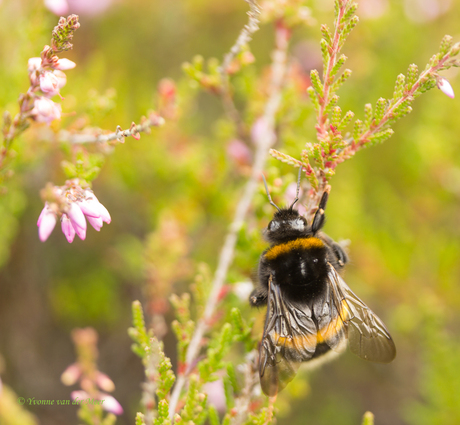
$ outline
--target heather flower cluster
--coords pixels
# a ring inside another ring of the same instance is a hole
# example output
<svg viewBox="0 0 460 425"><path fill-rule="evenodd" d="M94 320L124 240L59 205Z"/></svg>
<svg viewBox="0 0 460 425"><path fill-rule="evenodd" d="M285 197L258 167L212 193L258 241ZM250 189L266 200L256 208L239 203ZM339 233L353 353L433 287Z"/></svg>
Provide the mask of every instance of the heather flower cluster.
<svg viewBox="0 0 460 425"><path fill-rule="evenodd" d="M85 328L83 329L77 329L72 332L72 336L78 355L78 362L72 364L68 366L61 376L61 380L64 385L69 386L80 383L81 390L76 390L71 393L71 400L77 404L84 405L87 400L101 400L100 404L105 411L118 415L123 414L123 409L119 402L112 396L106 393L115 391L115 385L111 379L105 374L98 370L95 362L98 356L97 345L98 336L95 330L91 328Z"/></svg>
<svg viewBox="0 0 460 425"><path fill-rule="evenodd" d="M67 180L65 185L61 187L49 185L43 190L42 195L45 200L45 205L39 217L37 224L39 237L42 242L46 241L52 232L59 217L61 221L61 228L68 242L72 243L76 234L82 240L86 239L87 220L96 231L100 231L104 222L111 223L111 218L109 212L99 201L90 188L82 187L83 183L79 179Z"/></svg>
<svg viewBox="0 0 460 425"><path fill-rule="evenodd" d="M66 83L66 75L63 71L73 69L76 65L74 62L67 59L59 59L52 51L51 46L45 46L40 57L30 58L28 62L28 71L31 84L27 94L29 101L34 106L30 112L31 118L38 122L43 122L50 124L53 120L61 118L61 106L50 99L58 94L62 98L60 94L60 90Z"/></svg>

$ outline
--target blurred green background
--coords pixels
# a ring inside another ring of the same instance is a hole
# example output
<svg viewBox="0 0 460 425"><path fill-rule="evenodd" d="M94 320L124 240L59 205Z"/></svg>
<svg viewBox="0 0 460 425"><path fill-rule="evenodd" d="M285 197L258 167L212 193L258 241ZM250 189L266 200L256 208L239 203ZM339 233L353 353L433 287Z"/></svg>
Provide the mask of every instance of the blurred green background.
<svg viewBox="0 0 460 425"><path fill-rule="evenodd" d="M89 229L87 239L68 244L58 228L45 244L38 241L36 221L43 206L38 192L49 180L60 186L66 179L58 166L66 151L47 139L45 128L31 129L15 142L14 177L7 183L8 193L0 197L0 347L2 380L20 396L41 399L65 399L72 390L60 383L60 374L76 359L69 332L76 327L92 326L99 332L99 368L116 382L115 396L126 409L117 424L131 424L139 404L143 370L127 335L132 300L140 299L150 312L157 296L187 290L200 261L213 267L245 178L245 170L228 157L227 146L235 136L217 97L199 91L182 73L181 64L197 54L222 59L246 21L247 4L241 0L219 2L208 0L117 0L99 15L80 11L81 26L74 39L74 50L63 56L77 62L77 68L67 72L67 85L63 90L63 127L74 121L73 113L88 116L92 125L107 129L126 128L158 103L158 83L165 77L176 80L178 106L164 127L115 148L94 184L94 192L112 214L112 222L98 233ZM325 231L335 239L350 239L350 263L344 279L387 324L398 347L397 359L390 365L369 364L348 353L309 375L301 374L278 399L278 424L357 425L366 409L374 412L378 425L460 424L460 144L460 104L435 89L414 101L414 112L394 126L396 134L384 144L361 152L338 168L332 186ZM352 109L362 119L364 103L392 96L395 77L414 62L422 70L446 32L459 42L460 0L362 0L357 14L361 19L344 49L353 75L340 91L342 110ZM28 88L27 59L38 55L58 20L37 0L4 0L0 5L0 102L2 110L17 113L17 96ZM257 61L234 78L238 105L244 109L248 124L261 112L261 81L254 83L256 75L265 73L273 43L272 25L263 25L250 46ZM273 213L261 189L241 240L228 283L249 279L264 245L260 234ZM317 23L294 32L291 52L303 73L320 66L319 24L333 22L332 0L306 1ZM314 116L304 94L286 108L277 149L298 155L305 142L314 139ZM78 424L75 407L26 406L42 425ZM270 159L267 170L284 178L284 188L297 172ZM456 68L442 74L460 94L460 81ZM165 337L166 352L175 362L175 341L170 330ZM247 316L262 316L235 299ZM283 204L282 189L273 196Z"/></svg>

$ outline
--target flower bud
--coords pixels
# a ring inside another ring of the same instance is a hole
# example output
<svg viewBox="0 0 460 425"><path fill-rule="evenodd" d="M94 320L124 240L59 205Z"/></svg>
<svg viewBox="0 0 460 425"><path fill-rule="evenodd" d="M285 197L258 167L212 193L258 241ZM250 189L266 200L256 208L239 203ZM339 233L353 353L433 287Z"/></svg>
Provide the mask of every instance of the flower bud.
<svg viewBox="0 0 460 425"><path fill-rule="evenodd" d="M103 400L103 404L102 405L103 409L107 411L116 415L120 415L124 412L122 407L119 403L114 397L107 394L100 394L101 400Z"/></svg>
<svg viewBox="0 0 460 425"><path fill-rule="evenodd" d="M55 213L50 210L46 205L40 216L37 224L39 228L38 231L39 235L39 239L43 242L47 240L54 228L56 224L57 219Z"/></svg>
<svg viewBox="0 0 460 425"><path fill-rule="evenodd" d="M45 0L44 3L46 8L56 15L58 16L67 15L69 10L69 6L67 2L67 0Z"/></svg>
<svg viewBox="0 0 460 425"><path fill-rule="evenodd" d="M61 381L64 385L69 386L73 385L77 382L81 375L81 370L80 366L76 363L74 363L67 367L65 371L62 373L61 377Z"/></svg>
<svg viewBox="0 0 460 425"><path fill-rule="evenodd" d="M449 97L452 98L454 98L454 92L452 87L448 80L442 77L439 77L437 81L437 87L445 94Z"/></svg>
<svg viewBox="0 0 460 425"><path fill-rule="evenodd" d="M53 120L61 118L61 106L55 103L51 100L45 97L41 96L35 99L34 103L34 107L31 112L31 114L37 122L44 122L50 124Z"/></svg>
<svg viewBox="0 0 460 425"><path fill-rule="evenodd" d="M60 59L53 65L54 69L62 71L69 70L75 68L76 64L76 63L68 59L62 58L64 59Z"/></svg>
<svg viewBox="0 0 460 425"><path fill-rule="evenodd" d="M74 239L76 233L74 228L69 217L65 214L63 214L61 220L61 228L66 238L69 243L72 243Z"/></svg>
<svg viewBox="0 0 460 425"><path fill-rule="evenodd" d="M96 384L104 391L111 392L115 390L115 386L113 382L107 375L103 373L98 371L96 375Z"/></svg>

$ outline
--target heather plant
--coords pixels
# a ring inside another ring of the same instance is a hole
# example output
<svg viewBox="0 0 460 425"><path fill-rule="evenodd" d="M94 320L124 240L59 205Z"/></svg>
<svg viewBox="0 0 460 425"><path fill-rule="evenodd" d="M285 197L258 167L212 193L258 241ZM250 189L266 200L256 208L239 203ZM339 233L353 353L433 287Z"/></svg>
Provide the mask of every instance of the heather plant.
<svg viewBox="0 0 460 425"><path fill-rule="evenodd" d="M346 68L346 44L358 22L358 4L350 0L334 0L334 23L318 27L314 6L297 0L246 0L248 19L232 46L218 58L195 56L181 66L185 76L172 79L161 76L150 111L126 129L104 130L102 124L119 106L112 90L102 95L92 92L85 112L66 110L64 100L72 92L72 78L77 78L80 63L60 56L71 49L81 22L77 15L60 18L49 45L28 61L29 89L19 97L18 114L5 112L0 157L0 182L3 194L5 218L16 212L13 201L26 162L23 140L43 140L55 156L50 174L60 181L47 183L39 192L44 205L32 213L38 216L38 239L46 246L60 243L50 236L58 221L69 244L78 236L86 246L99 242L86 239L88 222L98 233L105 222L118 230L97 237L111 239L109 251L101 261L109 264L122 280L133 282L134 296L114 298L115 280L97 268L87 269L84 263L76 266L75 277L51 281L48 299L58 320L64 323L87 322L109 328L131 306L132 324L128 332L144 375L141 397L135 403L135 425L196 424L269 424L289 413L289 404L310 396L309 377L300 376L278 398L261 395L258 372L258 345L261 335L260 317L264 312L249 311L247 300L252 288L250 276L264 245L260 232L272 214L260 176L265 173L272 197L280 204L290 204L295 196L297 168L302 168L302 188L299 209L310 222L322 193L330 186L334 197L337 174L361 149L382 144L398 129L397 121L411 113L415 98L435 87L451 98L455 97L450 83L440 73L460 64L456 58L460 45L446 35L422 72L412 63L374 103L365 103L360 114L349 109L338 94L350 84L351 70ZM61 373L62 384L76 387L66 395L78 409L78 418L89 425L122 423L129 410L115 394L114 381L98 369L97 332L91 327L72 330L77 359ZM436 364L436 357L451 359L436 343L434 323L444 326L449 320L436 305L440 297L424 291L413 306L410 299L395 314L401 334L406 336L419 327L428 330L421 340L429 354L422 393L432 404L409 403L404 415L412 423L433 423L444 408L443 418L452 418L456 409L447 389L433 395L431 384L458 367L455 359L444 368ZM321 54L322 69L305 69L292 59L292 46L304 29L322 36L317 49ZM7 385L0 392L0 417L6 424L39 423L15 402L15 395ZM260 67L258 51L253 47L259 27L269 31L270 64ZM154 197L144 216L151 215L154 232L138 226L133 209ZM126 182L104 180L103 167L118 167ZM130 204L126 214L109 213L103 187L113 205ZM212 98L212 109L222 108L223 116L200 108L202 98ZM360 405L363 425L373 425L375 416ZM73 299L94 301L84 317ZM51 11L67 10L67 3L46 2ZM0 247L6 246L14 233L0 234ZM442 254L439 261L455 263L454 254ZM439 312L429 325L424 322L434 310ZM133 154L135 167L125 166ZM133 227L132 234L123 230L123 225ZM214 241L208 246L199 243L203 240ZM78 239L70 249L79 250ZM174 348L170 341L171 333L175 336ZM98 176L103 182L98 191ZM341 405L330 399L330 405Z"/></svg>

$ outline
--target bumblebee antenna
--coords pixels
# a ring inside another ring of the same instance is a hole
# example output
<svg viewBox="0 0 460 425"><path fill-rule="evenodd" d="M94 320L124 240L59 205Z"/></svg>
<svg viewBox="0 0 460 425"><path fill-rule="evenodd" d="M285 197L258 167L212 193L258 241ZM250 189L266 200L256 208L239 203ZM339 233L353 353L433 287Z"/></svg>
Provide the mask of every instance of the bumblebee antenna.
<svg viewBox="0 0 460 425"><path fill-rule="evenodd" d="M290 207L291 211L292 210L294 206L299 199L300 187L301 177L302 167L299 168L297 184L296 197Z"/></svg>
<svg viewBox="0 0 460 425"><path fill-rule="evenodd" d="M266 180L264 175L262 172L262 176L266 191L268 199L269 199L269 203L273 206L279 211L280 211L280 209L273 201L270 195Z"/></svg>

